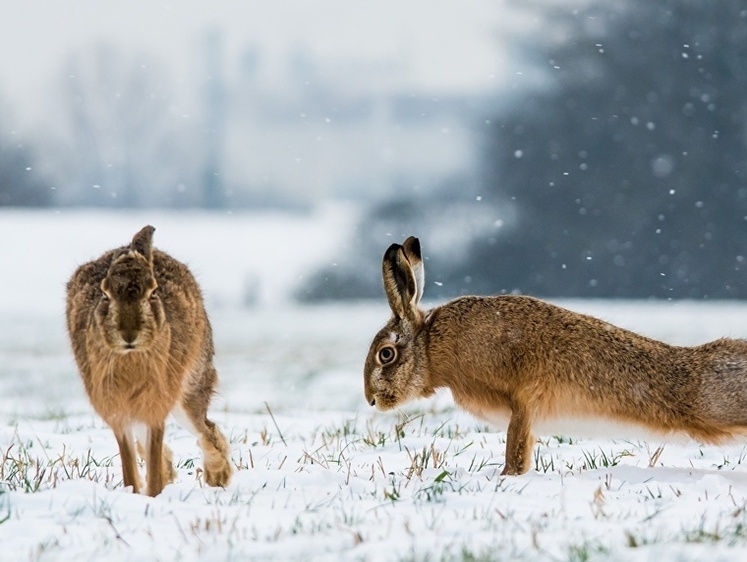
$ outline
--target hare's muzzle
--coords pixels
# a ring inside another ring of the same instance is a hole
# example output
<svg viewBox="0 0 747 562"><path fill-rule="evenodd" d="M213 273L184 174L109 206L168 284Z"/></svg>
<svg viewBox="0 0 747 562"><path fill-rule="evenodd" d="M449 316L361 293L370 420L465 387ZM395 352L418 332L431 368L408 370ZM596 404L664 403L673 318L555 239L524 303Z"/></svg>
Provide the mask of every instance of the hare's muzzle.
<svg viewBox="0 0 747 562"><path fill-rule="evenodd" d="M128 351L136 348L142 328L142 321L140 314L138 303L120 303L118 326L119 337L121 338L121 346Z"/></svg>
<svg viewBox="0 0 747 562"><path fill-rule="evenodd" d="M121 334L124 349L129 350L134 350L136 347L135 343L137 339L137 332L129 331L122 331Z"/></svg>

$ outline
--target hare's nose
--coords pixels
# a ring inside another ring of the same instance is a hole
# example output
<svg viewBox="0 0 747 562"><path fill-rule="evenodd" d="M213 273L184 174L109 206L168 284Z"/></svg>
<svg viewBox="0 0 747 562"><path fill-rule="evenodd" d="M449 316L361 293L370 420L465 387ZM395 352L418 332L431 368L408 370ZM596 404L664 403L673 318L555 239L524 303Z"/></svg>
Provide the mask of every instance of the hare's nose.
<svg viewBox="0 0 747 562"><path fill-rule="evenodd" d="M137 338L137 332L134 330L123 330L122 333L122 337L125 343L129 345L133 344L134 342Z"/></svg>
<svg viewBox="0 0 747 562"><path fill-rule="evenodd" d="M376 401L375 398L372 398L370 401L370 405L373 406L375 406Z"/></svg>

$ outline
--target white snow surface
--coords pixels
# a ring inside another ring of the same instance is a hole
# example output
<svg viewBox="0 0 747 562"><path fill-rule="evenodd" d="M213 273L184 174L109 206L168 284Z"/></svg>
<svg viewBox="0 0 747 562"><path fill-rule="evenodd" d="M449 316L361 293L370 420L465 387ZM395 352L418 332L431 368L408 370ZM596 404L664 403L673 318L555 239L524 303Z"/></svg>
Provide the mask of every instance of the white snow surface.
<svg viewBox="0 0 747 562"><path fill-rule="evenodd" d="M747 557L747 443L716 447L686 441L665 444L641 436L616 434L591 439L581 435L543 435L536 448L536 469L520 477L502 477L506 428L489 426L456 409L447 391L392 413L375 413L363 400L362 367L371 337L389 318L385 302L297 306L284 297L314 261L329 260L352 223L330 208L308 216L228 216L192 213L0 213L2 275L0 306L0 560L599 560L733 560ZM119 457L113 434L91 409L78 377L64 329L64 282L78 264L124 242L147 221L157 226L156 245L193 265L209 299L222 387L210 414L230 438L236 473L226 490L202 485L199 450L192 435L169 421L166 441L172 448L179 478L154 499L123 489ZM672 343L690 345L723 336L743 336L747 303L570 301L559 304ZM248 279L262 285L256 305L241 306Z"/></svg>

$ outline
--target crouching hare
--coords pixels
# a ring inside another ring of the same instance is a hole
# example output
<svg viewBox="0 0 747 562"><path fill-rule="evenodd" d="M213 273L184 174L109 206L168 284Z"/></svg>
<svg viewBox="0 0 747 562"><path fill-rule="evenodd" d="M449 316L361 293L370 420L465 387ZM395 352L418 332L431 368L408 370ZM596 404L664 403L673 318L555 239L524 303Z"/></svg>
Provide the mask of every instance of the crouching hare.
<svg viewBox="0 0 747 562"><path fill-rule="evenodd" d="M135 447L146 462L148 495L155 496L176 476L172 463L172 453L163 443L165 421L170 412L183 425L198 437L203 454L205 481L212 486L226 486L232 474L228 443L216 425L207 418L207 410L217 382L217 374L212 362L214 352L211 328L205 311L199 286L186 266L163 252L152 248L153 226L147 226L134 235L130 245L107 252L97 259L78 267L67 285L67 325L74 353L86 391L95 410L113 430L119 447L123 471L123 486L132 486L134 492L142 491L135 453Z"/></svg>
<svg viewBox="0 0 747 562"><path fill-rule="evenodd" d="M601 418L617 423L641 427L659 434L682 433L702 442L718 443L747 432L747 340L722 339L696 347L677 347L653 340L593 318L527 296L463 297L426 312L418 308L424 290L424 270L419 241L411 236L402 245L392 244L383 257L383 282L393 317L374 338L363 369L366 401L381 410L389 410L411 399L432 396L437 388L449 387L456 403L471 413L489 421L508 419L504 475L525 474L532 465L533 427L544 422L555 423L565 419L595 420Z"/></svg>

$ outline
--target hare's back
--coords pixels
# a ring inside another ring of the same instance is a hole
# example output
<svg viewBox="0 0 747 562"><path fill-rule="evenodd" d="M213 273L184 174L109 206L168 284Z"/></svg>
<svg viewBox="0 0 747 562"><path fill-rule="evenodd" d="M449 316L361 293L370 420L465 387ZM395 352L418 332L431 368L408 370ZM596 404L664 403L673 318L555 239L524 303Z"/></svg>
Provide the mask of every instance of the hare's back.
<svg viewBox="0 0 747 562"><path fill-rule="evenodd" d="M688 362L696 372L700 373L700 382L698 396L698 407L704 411L708 417L717 420L722 423L747 428L747 341L739 339L728 339L724 338L706 344L685 350ZM743 429L741 433L747 433L747 429Z"/></svg>
<svg viewBox="0 0 747 562"><path fill-rule="evenodd" d="M167 253L157 249L153 249L153 266L154 274L159 285L165 288L172 288L179 285L186 291L199 293L199 287L193 275L186 264L174 258ZM76 270L68 284L68 288L74 290L83 287L92 286L99 288L113 262L118 258L129 251L129 247L121 247L105 253L98 258L82 265Z"/></svg>
<svg viewBox="0 0 747 562"><path fill-rule="evenodd" d="M159 250L153 250L153 266L155 278L161 292L166 293L177 291L201 300L201 292L197 282L187 265L164 252Z"/></svg>
<svg viewBox="0 0 747 562"><path fill-rule="evenodd" d="M191 332L197 333L210 330L202 295L199 285L187 265L159 250L153 250L153 267L160 297L163 303L167 320L171 326L172 331L176 330L185 335Z"/></svg>
<svg viewBox="0 0 747 562"><path fill-rule="evenodd" d="M205 314L201 291L197 282L187 265L174 258L165 252L153 249L153 271L164 306L167 318L172 323L201 321ZM98 258L79 266L73 274L67 285L67 312L69 327L73 330L84 326L93 312L101 296L101 285L113 262L119 257L130 250L127 246L108 251Z"/></svg>
<svg viewBox="0 0 747 562"><path fill-rule="evenodd" d="M81 265L77 268L71 277L67 285L68 297L80 291L88 290L92 288L99 291L101 283L106 276L114 257L119 255L124 251L124 247L109 251L97 258Z"/></svg>

